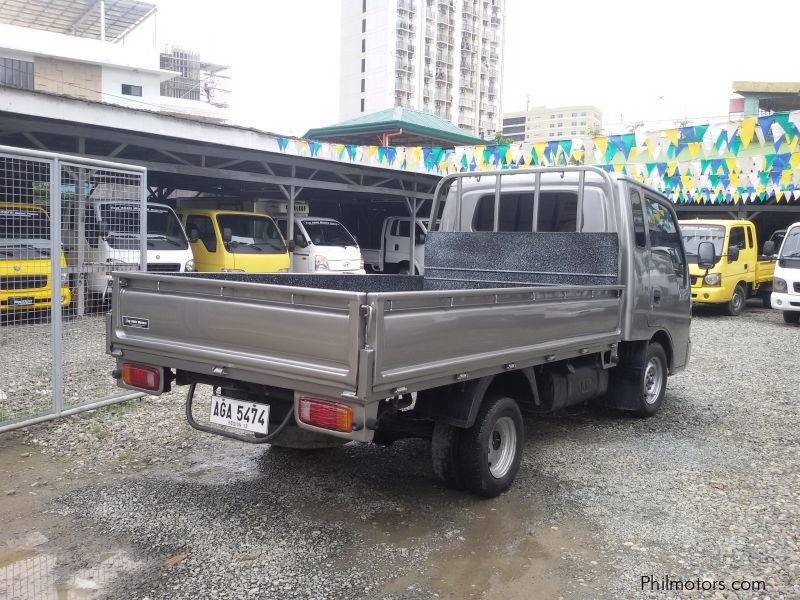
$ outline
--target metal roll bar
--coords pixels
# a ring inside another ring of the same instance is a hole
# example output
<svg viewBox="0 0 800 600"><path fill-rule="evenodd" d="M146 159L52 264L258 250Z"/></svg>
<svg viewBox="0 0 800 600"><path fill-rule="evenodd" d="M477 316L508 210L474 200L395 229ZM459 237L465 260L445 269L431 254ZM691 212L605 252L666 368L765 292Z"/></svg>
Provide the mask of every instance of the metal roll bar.
<svg viewBox="0 0 800 600"><path fill-rule="evenodd" d="M456 218L458 226L458 231L461 231L461 223L463 196L463 178L496 177L493 232L499 231L499 223L501 188L501 177L531 174L535 176L532 227L532 231L536 231L542 180L540 176L544 173L565 174L571 172L578 172L578 194L576 224L576 231L581 231L583 216L583 202L586 183L586 173L591 172L599 175L604 185L608 187L609 199L613 198L613 181L609 174L604 170L594 166L583 165L557 167L534 167L522 169L473 172L462 172L446 175L440 180L435 189L431 209L429 231L433 231L436 226L440 202L446 187L449 193L449 187L452 181L456 180Z"/></svg>

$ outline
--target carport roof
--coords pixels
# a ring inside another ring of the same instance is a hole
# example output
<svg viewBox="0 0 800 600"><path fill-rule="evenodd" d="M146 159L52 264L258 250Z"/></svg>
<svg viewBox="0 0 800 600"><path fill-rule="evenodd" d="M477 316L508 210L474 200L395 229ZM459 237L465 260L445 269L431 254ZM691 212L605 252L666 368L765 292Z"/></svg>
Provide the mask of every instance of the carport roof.
<svg viewBox="0 0 800 600"><path fill-rule="evenodd" d="M393 145L411 146L420 145L419 140L427 140L429 146L433 141L445 146L464 145L478 145L486 142L482 139L471 135L447 120L431 114L400 107L397 107L367 114L333 125L309 130L304 137L313 140L336 141L344 143L366 143L374 146L380 134L399 132L403 132L402 140L392 139Z"/></svg>
<svg viewBox="0 0 800 600"><path fill-rule="evenodd" d="M0 22L12 25L87 38L100 39L100 16L101 4L96 0L0 0ZM105 0L105 17L106 39L116 41L122 38L144 20L156 11L156 5L136 0Z"/></svg>

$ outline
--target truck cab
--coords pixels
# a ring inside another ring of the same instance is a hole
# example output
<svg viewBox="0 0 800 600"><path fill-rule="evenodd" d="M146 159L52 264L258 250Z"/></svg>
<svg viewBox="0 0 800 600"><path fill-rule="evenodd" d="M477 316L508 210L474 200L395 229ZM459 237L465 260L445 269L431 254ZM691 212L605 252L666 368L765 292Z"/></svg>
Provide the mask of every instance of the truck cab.
<svg viewBox="0 0 800 600"><path fill-rule="evenodd" d="M339 222L330 218L303 216L295 216L293 237L287 235L288 220L287 216L279 216L276 220L279 228L285 239L293 239L295 246L292 258L292 272L324 274L328 273L345 274L365 274L363 257L354 236Z"/></svg>
<svg viewBox="0 0 800 600"><path fill-rule="evenodd" d="M428 219L416 218L414 262L413 269L409 267L411 251L410 228L411 219L407 217L388 217L383 221L381 233L381 247L376 249L363 249L364 263L374 271L384 273L407 273L418 274L423 272L424 266L424 244L428 229Z"/></svg>
<svg viewBox="0 0 800 600"><path fill-rule="evenodd" d="M289 268L289 253L284 240L274 221L270 216L258 213L226 210L189 209L179 211L182 223L188 234L194 257L196 271L213 272L287 272Z"/></svg>
<svg viewBox="0 0 800 600"><path fill-rule="evenodd" d="M62 221L70 226L64 228L62 237L70 266L89 267L86 277L87 290L91 301L104 303L110 295L111 271L138 270L141 264L140 217L141 205L137 202L99 200L85 207L83 240L76 224L80 218L75 207L70 207L70 214L62 214ZM164 204L148 203L146 207L146 224L147 270L159 272L191 272L194 268L194 260L185 232L172 208Z"/></svg>
<svg viewBox="0 0 800 600"><path fill-rule="evenodd" d="M773 286L771 296L771 307L782 311L785 323L796 324L800 321L800 221L790 226L786 231L781 243L776 266L774 272ZM766 253L771 248L764 248Z"/></svg>
<svg viewBox="0 0 800 600"><path fill-rule="evenodd" d="M692 284L692 300L694 304L719 305L730 316L737 316L744 310L747 298L760 295L764 304L768 304L775 261L769 257L759 257L756 231L752 222L745 220L716 220L696 219L680 221L682 234L687 253ZM700 247L704 242L713 246L714 253L713 265L708 268L701 267L699 263Z"/></svg>
<svg viewBox="0 0 800 600"><path fill-rule="evenodd" d="M52 291L51 272L52 266L50 228L50 219L43 207L34 204L10 203L0 202L0 314L7 314L34 309L48 309L52 307ZM66 273L64 273L60 282L60 307L67 307L71 301L71 294ZM67 267L64 253L60 252L59 257L62 268Z"/></svg>

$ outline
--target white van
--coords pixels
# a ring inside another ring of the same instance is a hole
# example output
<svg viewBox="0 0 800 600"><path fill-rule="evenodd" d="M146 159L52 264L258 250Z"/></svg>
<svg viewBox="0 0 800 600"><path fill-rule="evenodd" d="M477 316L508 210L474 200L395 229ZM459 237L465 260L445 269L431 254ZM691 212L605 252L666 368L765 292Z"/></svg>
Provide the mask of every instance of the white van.
<svg viewBox="0 0 800 600"><path fill-rule="evenodd" d="M365 262L373 271L381 273L422 274L424 269L424 246L430 220L416 217L415 238L415 258L413 272L409 267L411 247L410 235L410 217L387 217L383 223L380 236L381 244L380 248L362 250Z"/></svg>
<svg viewBox="0 0 800 600"><path fill-rule="evenodd" d="M775 267L771 299L772 308L783 311L784 322L794 324L800 322L800 221L788 227L779 250L777 263ZM764 248L766 253L773 248Z"/></svg>
<svg viewBox="0 0 800 600"><path fill-rule="evenodd" d="M103 302L110 296L111 272L115 270L138 270L140 262L139 203L119 201L97 201L86 206L83 261L84 266L90 267L86 283L86 290L92 300ZM194 261L185 231L172 208L163 204L147 203L147 270L159 272L194 272ZM71 267L77 265L79 250L76 230L65 232L64 240L68 263Z"/></svg>
<svg viewBox="0 0 800 600"><path fill-rule="evenodd" d="M299 273L365 274L364 263L359 247L354 237L340 222L330 218L303 216L296 215L294 221L294 237L287 235L288 219L284 214L275 218L279 228L286 240L294 240L295 248L292 257L292 272Z"/></svg>

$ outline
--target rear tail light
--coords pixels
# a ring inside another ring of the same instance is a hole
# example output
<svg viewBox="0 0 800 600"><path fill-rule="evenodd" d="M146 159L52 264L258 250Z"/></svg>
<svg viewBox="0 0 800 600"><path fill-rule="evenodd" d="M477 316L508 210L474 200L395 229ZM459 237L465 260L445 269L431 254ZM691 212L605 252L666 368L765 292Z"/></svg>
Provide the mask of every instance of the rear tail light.
<svg viewBox="0 0 800 600"><path fill-rule="evenodd" d="M353 430L353 411L349 406L333 402L307 397L299 397L299 417L301 422L318 427L330 430L349 433Z"/></svg>
<svg viewBox="0 0 800 600"><path fill-rule="evenodd" d="M130 386L151 391L159 391L161 386L160 376L160 372L158 368L142 365L130 363L124 363L122 371L122 378L124 383Z"/></svg>

